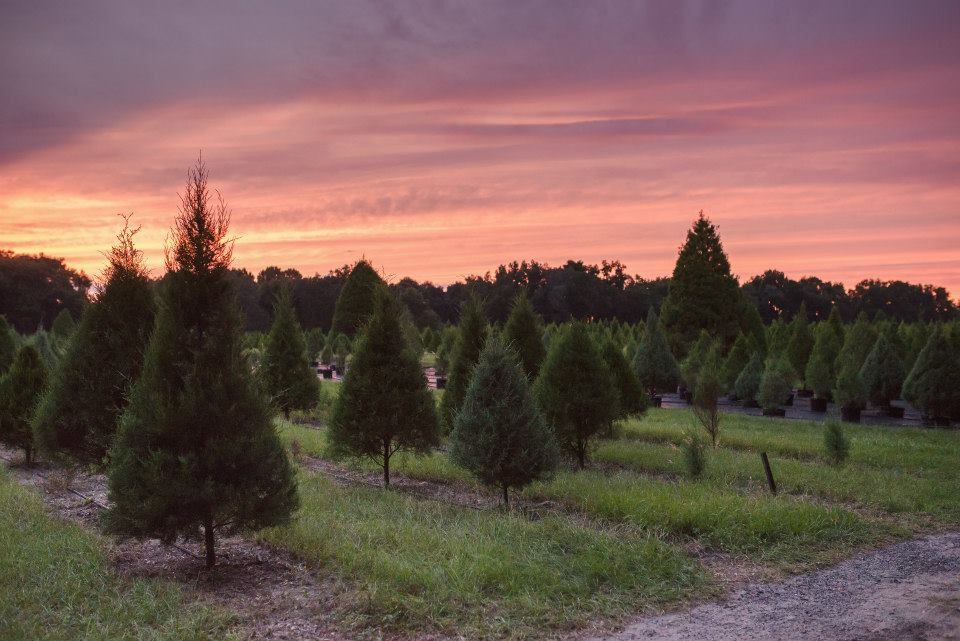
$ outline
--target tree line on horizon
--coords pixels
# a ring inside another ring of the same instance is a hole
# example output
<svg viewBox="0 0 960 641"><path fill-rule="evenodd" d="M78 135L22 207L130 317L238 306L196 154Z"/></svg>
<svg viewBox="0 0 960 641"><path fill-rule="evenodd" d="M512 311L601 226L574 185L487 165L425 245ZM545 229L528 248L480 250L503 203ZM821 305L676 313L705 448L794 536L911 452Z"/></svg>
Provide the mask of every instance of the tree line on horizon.
<svg viewBox="0 0 960 641"><path fill-rule="evenodd" d="M458 322L461 307L470 295L478 295L491 322L505 323L516 295L524 293L546 323L561 323L570 320L614 320L632 325L645 319L651 307L658 312L669 291L672 277L649 279L628 275L627 267L618 261L603 261L598 265L571 260L558 267L535 261L516 261L498 267L493 273L471 276L445 287L404 277L389 286L410 312L416 327L437 329ZM780 271L769 270L738 285L745 299L756 308L763 323L792 320L803 306L810 321L824 320L835 307L844 323L853 322L860 313L906 322L936 322L960 318L960 303L951 299L945 288L902 281L863 280L852 288L811 276L793 280ZM91 294L92 279L66 265L62 259L0 251L0 313L21 334L33 333L39 326L49 330L58 314L65 309L78 319ZM243 268L230 268L229 273L238 296L245 330L265 332L271 326L274 301L280 287L289 287L297 315L305 329L319 328L326 333L332 327L334 305L353 266L343 265L324 275L305 276L295 269L270 266L255 275Z"/></svg>

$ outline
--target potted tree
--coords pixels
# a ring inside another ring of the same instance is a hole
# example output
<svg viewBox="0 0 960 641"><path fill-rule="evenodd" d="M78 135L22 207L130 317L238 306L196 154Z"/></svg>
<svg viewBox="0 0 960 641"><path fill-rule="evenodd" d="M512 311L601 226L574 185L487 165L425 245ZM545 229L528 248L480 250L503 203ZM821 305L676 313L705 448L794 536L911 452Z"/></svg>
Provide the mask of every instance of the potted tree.
<svg viewBox="0 0 960 641"><path fill-rule="evenodd" d="M768 363L764 370L760 383L758 398L764 416L785 416L785 411L781 406L785 398L790 395L792 384L792 369L785 356L781 355Z"/></svg>
<svg viewBox="0 0 960 641"><path fill-rule="evenodd" d="M949 427L951 419L960 419L960 356L947 339L941 327L937 326L918 356L903 386L904 397L922 411L925 425Z"/></svg>
<svg viewBox="0 0 960 641"><path fill-rule="evenodd" d="M835 394L835 398L841 409L841 420L856 423L860 422L861 412L866 402L866 392L857 367L852 362L848 361L842 364L838 373Z"/></svg>
<svg viewBox="0 0 960 641"><path fill-rule="evenodd" d="M763 354L757 350L752 356L737 378L735 385L736 394L742 401L744 408L754 408L758 407L757 398L764 369Z"/></svg>
<svg viewBox="0 0 960 641"><path fill-rule="evenodd" d="M832 368L823 355L814 354L808 362L806 373L806 381L815 395L810 400L810 411L821 413L826 412L828 401L831 395L831 391L835 384Z"/></svg>
<svg viewBox="0 0 960 641"><path fill-rule="evenodd" d="M882 333L877 340L860 371L867 396L872 403L878 407L888 416L896 418L903 418L905 408L898 406L893 406L890 402L899 397L906 374L903 363L894 346Z"/></svg>
<svg viewBox="0 0 960 641"><path fill-rule="evenodd" d="M632 363L633 369L645 390L649 393L654 407L661 407L662 403L661 393L675 389L679 379L679 372L677 363L671 351L665 334L652 307L650 308L645 326L645 330L639 344Z"/></svg>

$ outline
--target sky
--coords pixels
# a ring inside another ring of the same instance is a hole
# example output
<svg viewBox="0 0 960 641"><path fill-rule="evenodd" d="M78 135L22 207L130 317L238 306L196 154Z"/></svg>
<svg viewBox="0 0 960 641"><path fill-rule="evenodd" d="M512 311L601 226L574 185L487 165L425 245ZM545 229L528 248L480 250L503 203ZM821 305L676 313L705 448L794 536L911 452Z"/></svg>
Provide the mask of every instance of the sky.
<svg viewBox="0 0 960 641"><path fill-rule="evenodd" d="M138 240L155 275L162 273L162 249L188 169L200 154L232 212L235 264L255 272L271 264L321 274L366 255L392 281L405 276L446 284L512 260L620 260L643 278L670 274L686 230L701 209L717 224L734 271L742 280L773 267L795 278L811 274L851 286L865 277L945 285L955 297L960 289L960 2L803 1L606 2L602 1L418 2L138 2L5 0L0 6L0 249L54 255L96 276L127 211L142 228Z"/></svg>

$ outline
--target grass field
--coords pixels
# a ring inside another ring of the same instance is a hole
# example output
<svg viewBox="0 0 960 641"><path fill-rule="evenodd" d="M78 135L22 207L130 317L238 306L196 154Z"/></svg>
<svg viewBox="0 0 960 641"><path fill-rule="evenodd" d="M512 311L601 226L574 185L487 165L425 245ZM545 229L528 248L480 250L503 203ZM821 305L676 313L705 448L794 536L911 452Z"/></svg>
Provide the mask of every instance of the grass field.
<svg viewBox="0 0 960 641"><path fill-rule="evenodd" d="M227 616L202 606L185 602L178 590L157 581L119 579L110 571L97 536L74 525L54 520L45 513L41 500L35 493L18 486L0 468L0 638L5 641L50 640L125 640L174 641L230 638Z"/></svg>

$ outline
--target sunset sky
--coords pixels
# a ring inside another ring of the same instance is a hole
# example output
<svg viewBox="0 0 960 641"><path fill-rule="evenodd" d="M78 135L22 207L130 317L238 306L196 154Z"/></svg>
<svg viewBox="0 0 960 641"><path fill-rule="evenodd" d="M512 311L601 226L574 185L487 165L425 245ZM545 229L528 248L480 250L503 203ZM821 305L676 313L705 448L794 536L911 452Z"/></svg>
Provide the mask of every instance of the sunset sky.
<svg viewBox="0 0 960 641"><path fill-rule="evenodd" d="M770 268L854 284L868 276L944 285L960 296L960 2L723 2L242 2L4 2L0 8L0 248L65 257L69 264L96 275L121 221L115 214L134 211L149 264L159 276L163 240L188 168L200 151L233 213L236 264L255 271L272 264L320 274L365 255L392 280L406 275L445 284L516 258L546 261L619 259L644 278L669 274L685 231L700 208L718 224L735 273L743 279Z"/></svg>

